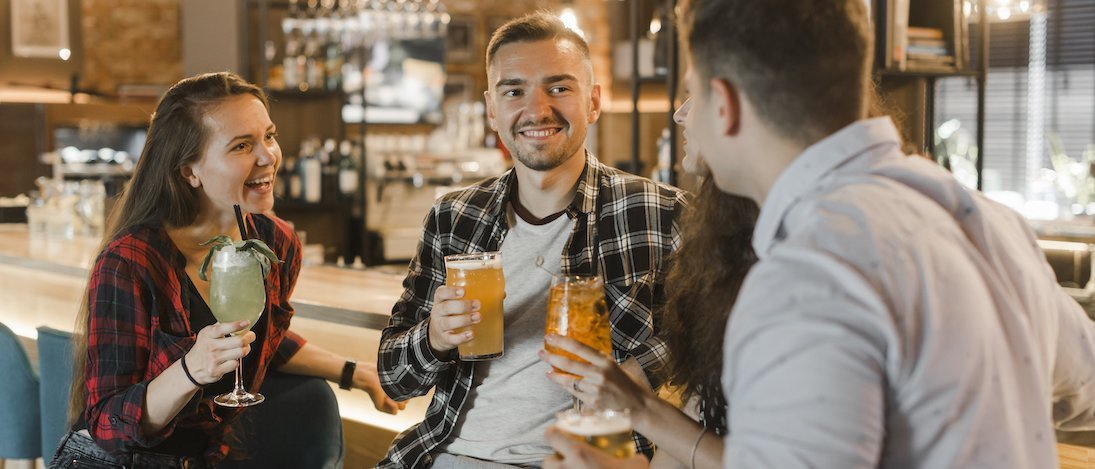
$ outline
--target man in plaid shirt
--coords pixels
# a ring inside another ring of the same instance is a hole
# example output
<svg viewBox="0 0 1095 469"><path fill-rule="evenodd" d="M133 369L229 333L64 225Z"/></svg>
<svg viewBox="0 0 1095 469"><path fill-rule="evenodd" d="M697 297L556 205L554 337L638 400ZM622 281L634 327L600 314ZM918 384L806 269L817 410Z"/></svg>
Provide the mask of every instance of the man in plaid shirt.
<svg viewBox="0 0 1095 469"><path fill-rule="evenodd" d="M653 308L663 299L662 283L667 260L680 244L677 222L686 202L682 191L606 167L582 147L588 126L596 122L600 109L600 88L594 84L588 44L551 14L534 13L509 22L494 33L487 52L489 89L486 94L488 119L514 157L514 168L501 176L449 194L437 201L426 219L423 236L404 283L404 291L381 338L378 368L383 389L398 401L435 392L424 421L398 436L379 467L482 467L497 463L520 466L537 465L552 451L542 438L555 413L570 407L581 382L562 390L547 378L550 366L540 360L551 275L536 266L558 273L600 275L604 281L612 331L613 357L637 378L657 385L653 373L665 360L665 347L656 334L660 321ZM461 329L479 320L478 301L463 301L461 289L446 287L445 255L501 250L506 281L504 356L490 361L460 361L455 348L472 337ZM639 450L651 455L650 443L636 437Z"/></svg>

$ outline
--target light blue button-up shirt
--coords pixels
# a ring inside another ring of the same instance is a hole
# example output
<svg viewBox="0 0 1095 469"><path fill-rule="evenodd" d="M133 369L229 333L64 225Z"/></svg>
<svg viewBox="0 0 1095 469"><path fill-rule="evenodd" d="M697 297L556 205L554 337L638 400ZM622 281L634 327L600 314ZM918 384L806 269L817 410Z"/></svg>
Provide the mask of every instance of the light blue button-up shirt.
<svg viewBox="0 0 1095 469"><path fill-rule="evenodd" d="M1059 288L1030 229L1018 214L960 186L950 175L926 159L903 156L896 130L888 117L857 122L810 147L778 177L761 210L752 241L760 260L747 277L726 329L723 382L729 405L725 466L733 468L1056 468L1054 424L1069 430L1095 427L1095 329L1080 307Z"/></svg>

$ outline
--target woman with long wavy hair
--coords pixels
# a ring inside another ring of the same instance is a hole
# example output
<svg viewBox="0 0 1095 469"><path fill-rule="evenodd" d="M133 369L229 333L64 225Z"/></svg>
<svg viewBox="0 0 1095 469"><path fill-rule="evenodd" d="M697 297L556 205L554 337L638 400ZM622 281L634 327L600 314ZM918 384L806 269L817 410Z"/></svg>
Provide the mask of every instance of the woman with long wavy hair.
<svg viewBox="0 0 1095 469"><path fill-rule="evenodd" d="M726 407L721 385L723 335L731 307L743 280L756 259L750 242L758 210L754 201L720 192L710 179L704 178L682 221L682 245L675 257L666 281L667 302L662 311L663 331L671 357L663 373L668 383L679 388L684 404L682 410L663 400L647 387L635 384L613 360L569 338L549 336L547 341L590 362L586 364L541 351L541 358L567 373L579 376L580 384L570 375L551 373L551 379L587 404L597 408L629 409L634 429L654 442L658 448L650 467L717 467L722 453L721 437L726 431ZM549 429L547 437L560 454L545 460L545 467L579 467L587 463L582 459L600 456L592 447L572 445L557 430ZM686 147L685 169L702 175L706 173L691 147ZM621 467L630 463L643 468L645 462L637 455L632 461L613 460L610 467ZM686 100L675 117L679 123L692 104ZM591 468L600 465L589 460Z"/></svg>
<svg viewBox="0 0 1095 469"><path fill-rule="evenodd" d="M263 91L232 73L213 73L183 79L163 95L152 117L145 144L131 180L112 213L102 248L92 267L85 299L78 318L74 347L76 369L70 408L75 422L48 467L208 467L222 460L229 453L228 433L240 410L215 406L211 398L231 388L237 363L245 362L243 379L251 390L259 388L268 369L339 381L345 360L309 343L288 329L294 311L288 301L300 270L301 242L286 222L272 215L274 176L283 159ZM198 272L209 248L201 243L221 234L239 241L243 236L233 205L243 208L246 230L265 243L282 262L272 264L266 277L265 312L254 322L217 323L208 306L210 285ZM374 366L362 364L353 375L352 386L369 392L377 408L394 413L401 407L381 391Z"/></svg>

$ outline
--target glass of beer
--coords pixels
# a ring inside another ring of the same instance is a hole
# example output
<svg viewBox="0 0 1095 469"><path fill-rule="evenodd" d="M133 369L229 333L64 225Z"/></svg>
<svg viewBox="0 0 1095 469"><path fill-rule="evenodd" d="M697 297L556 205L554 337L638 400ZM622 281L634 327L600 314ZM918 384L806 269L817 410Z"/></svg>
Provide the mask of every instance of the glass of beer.
<svg viewBox="0 0 1095 469"><path fill-rule="evenodd" d="M611 354L611 329L604 294L603 280L599 277L572 275L566 276L554 277L549 296L546 329L546 334L555 334L562 337L569 337L607 356ZM569 352L545 343L545 351L581 362L587 361ZM555 367L554 372L569 375Z"/></svg>
<svg viewBox="0 0 1095 469"><path fill-rule="evenodd" d="M502 257L500 252L450 255L445 257L447 287L464 287L464 300L479 300L481 305L480 311L481 321L459 331L472 330L473 339L458 346L459 357L463 360L489 360L503 355L503 301L505 294L505 284L502 265Z"/></svg>
<svg viewBox="0 0 1095 469"><path fill-rule="evenodd" d="M625 458L635 455L636 451L632 437L632 425L628 410L597 410L589 409L577 410L571 409L556 414L556 428L572 438L583 441L616 458Z"/></svg>

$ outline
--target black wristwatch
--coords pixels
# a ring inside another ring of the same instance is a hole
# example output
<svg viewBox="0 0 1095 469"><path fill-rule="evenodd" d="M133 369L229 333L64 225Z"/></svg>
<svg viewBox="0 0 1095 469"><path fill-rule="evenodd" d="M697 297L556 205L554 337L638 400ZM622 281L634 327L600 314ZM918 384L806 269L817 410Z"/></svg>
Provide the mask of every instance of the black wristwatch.
<svg viewBox="0 0 1095 469"><path fill-rule="evenodd" d="M352 388L353 378L356 368L356 360L348 359L344 365L339 382L339 387L345 390L349 390Z"/></svg>

